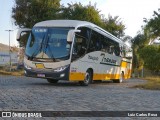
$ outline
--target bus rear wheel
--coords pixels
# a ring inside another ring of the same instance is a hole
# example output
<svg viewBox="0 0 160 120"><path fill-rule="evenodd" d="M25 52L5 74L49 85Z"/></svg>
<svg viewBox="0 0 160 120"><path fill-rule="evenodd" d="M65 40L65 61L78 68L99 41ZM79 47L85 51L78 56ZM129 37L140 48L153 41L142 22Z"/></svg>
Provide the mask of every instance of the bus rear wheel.
<svg viewBox="0 0 160 120"><path fill-rule="evenodd" d="M124 73L123 71L120 75L120 78L117 80L113 80L113 83L122 83L124 79Z"/></svg>
<svg viewBox="0 0 160 120"><path fill-rule="evenodd" d="M90 82L91 84L92 78L92 72L89 70L88 69L85 75L84 81L79 81L80 85L84 86L88 86L89 84Z"/></svg>
<svg viewBox="0 0 160 120"><path fill-rule="evenodd" d="M50 83L57 83L58 81L59 80L52 79L48 79L46 80Z"/></svg>

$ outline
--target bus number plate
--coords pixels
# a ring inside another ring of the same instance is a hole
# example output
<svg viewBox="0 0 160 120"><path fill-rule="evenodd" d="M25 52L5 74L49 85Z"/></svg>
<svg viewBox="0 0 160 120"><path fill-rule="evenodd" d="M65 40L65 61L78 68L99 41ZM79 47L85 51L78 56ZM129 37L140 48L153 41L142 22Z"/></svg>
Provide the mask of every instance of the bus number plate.
<svg viewBox="0 0 160 120"><path fill-rule="evenodd" d="M43 66L45 65L41 63L37 63L35 64L37 68L41 69L46 68Z"/></svg>
<svg viewBox="0 0 160 120"><path fill-rule="evenodd" d="M37 74L37 77L45 77L45 74Z"/></svg>

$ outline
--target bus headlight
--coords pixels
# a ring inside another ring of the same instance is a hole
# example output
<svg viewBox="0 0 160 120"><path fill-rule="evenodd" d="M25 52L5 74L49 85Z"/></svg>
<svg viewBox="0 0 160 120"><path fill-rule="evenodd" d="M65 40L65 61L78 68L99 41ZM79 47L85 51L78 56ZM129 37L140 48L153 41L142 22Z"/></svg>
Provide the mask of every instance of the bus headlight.
<svg viewBox="0 0 160 120"><path fill-rule="evenodd" d="M29 69L33 69L32 68L25 64L24 65L25 68L31 70Z"/></svg>
<svg viewBox="0 0 160 120"><path fill-rule="evenodd" d="M66 66L64 66L54 69L55 72L60 72L66 69L68 65Z"/></svg>

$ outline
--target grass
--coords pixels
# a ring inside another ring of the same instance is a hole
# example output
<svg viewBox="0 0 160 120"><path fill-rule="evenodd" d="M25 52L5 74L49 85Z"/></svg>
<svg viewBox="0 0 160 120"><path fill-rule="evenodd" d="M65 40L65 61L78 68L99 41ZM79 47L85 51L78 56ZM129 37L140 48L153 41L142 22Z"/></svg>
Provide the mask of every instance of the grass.
<svg viewBox="0 0 160 120"><path fill-rule="evenodd" d="M23 70L19 71L10 71L0 70L0 75L8 75L19 76L23 76L24 75L24 71Z"/></svg>
<svg viewBox="0 0 160 120"><path fill-rule="evenodd" d="M142 84L134 86L134 87L143 89L156 90L160 90L160 76L154 77L156 76L152 77L147 77L142 79L146 80L148 81L144 84Z"/></svg>

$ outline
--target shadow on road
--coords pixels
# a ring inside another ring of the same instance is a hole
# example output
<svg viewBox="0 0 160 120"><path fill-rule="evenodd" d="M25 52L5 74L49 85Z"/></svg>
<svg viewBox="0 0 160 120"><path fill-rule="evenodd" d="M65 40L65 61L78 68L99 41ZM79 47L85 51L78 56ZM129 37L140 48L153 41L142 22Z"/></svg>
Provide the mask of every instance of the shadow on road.
<svg viewBox="0 0 160 120"><path fill-rule="evenodd" d="M116 85L118 83L114 83L111 81L106 81L98 82L94 82L90 84L88 85L90 86L82 86L77 82L62 81L57 82L59 83L54 83L42 82L44 83L40 82L28 83L28 85L41 86L39 85L45 86L49 86L64 87L72 87L70 86L75 87L86 87L98 85L108 85L112 84Z"/></svg>

